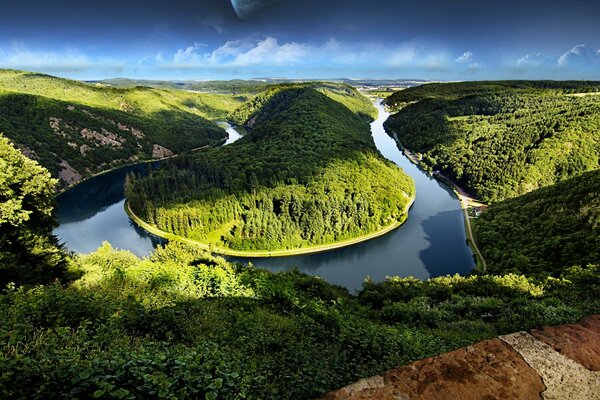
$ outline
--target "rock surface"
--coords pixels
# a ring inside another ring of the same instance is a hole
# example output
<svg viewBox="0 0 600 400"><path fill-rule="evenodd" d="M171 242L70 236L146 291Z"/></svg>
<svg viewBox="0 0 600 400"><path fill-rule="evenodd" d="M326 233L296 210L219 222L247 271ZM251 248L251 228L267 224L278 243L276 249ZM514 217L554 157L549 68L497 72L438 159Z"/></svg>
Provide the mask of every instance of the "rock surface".
<svg viewBox="0 0 600 400"><path fill-rule="evenodd" d="M174 154L172 151L164 147L157 144L154 144L152 154L153 158L158 159L160 159L173 156Z"/></svg>
<svg viewBox="0 0 600 400"><path fill-rule="evenodd" d="M391 399L460 399L465 400L488 399L541 399L541 393L545 388L539 376L523 359L518 353L505 343L497 339L492 339L431 358L421 360L388 372L380 376L361 381L335 392L323 396L321 400L370 399L376 400Z"/></svg>
<svg viewBox="0 0 600 400"><path fill-rule="evenodd" d="M543 396L544 400L600 400L600 373L591 371L569 358L559 353L527 332L520 332L500 338L507 343L521 354L527 363L538 372L546 386Z"/></svg>
<svg viewBox="0 0 600 400"><path fill-rule="evenodd" d="M60 165L61 169L58 174L59 175L59 179L70 185L78 182L82 179L82 175L76 170L66 161L62 160Z"/></svg>
<svg viewBox="0 0 600 400"><path fill-rule="evenodd" d="M361 400L366 399L381 400L446 399L450 400L535 399L600 400L600 315L587 318L577 323L512 334L480 342L473 345L397 368L380 375L365 379L323 396L318 400Z"/></svg>
<svg viewBox="0 0 600 400"><path fill-rule="evenodd" d="M560 353L582 365L592 371L600 371L600 315L586 318L579 323L550 327L539 330L532 330L531 334L539 340L547 344Z"/></svg>

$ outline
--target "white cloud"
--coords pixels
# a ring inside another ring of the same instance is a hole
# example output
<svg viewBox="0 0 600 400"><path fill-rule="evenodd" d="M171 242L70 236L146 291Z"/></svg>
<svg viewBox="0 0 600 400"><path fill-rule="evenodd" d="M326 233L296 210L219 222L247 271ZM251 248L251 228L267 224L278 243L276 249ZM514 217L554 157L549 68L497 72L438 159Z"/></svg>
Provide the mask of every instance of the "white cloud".
<svg viewBox="0 0 600 400"><path fill-rule="evenodd" d="M291 65L301 62L305 57L309 57L314 49L306 45L293 42L287 43L280 45L276 39L272 37L267 38L258 42L255 47L246 52L239 54L234 61L234 65L242 66L263 64L280 65Z"/></svg>
<svg viewBox="0 0 600 400"><path fill-rule="evenodd" d="M220 34L224 34L228 32L226 28L225 27L225 21L220 17L213 15L207 17L202 20L202 25L206 26L211 27Z"/></svg>
<svg viewBox="0 0 600 400"><path fill-rule="evenodd" d="M389 47L376 43L364 43L360 45L352 45L332 39L319 44L292 42L280 42L276 37L268 37L260 39L229 41L212 51L196 44L179 50L170 58L156 59L160 67L171 69L235 69L249 67L256 69L263 68L287 68L302 67L305 72L310 67L325 69L337 69L343 72L352 68L374 69L379 68L395 71L407 71L418 68L434 71L444 71L452 68L452 63L445 53L440 51L428 51L421 45L409 42L393 47Z"/></svg>
<svg viewBox="0 0 600 400"><path fill-rule="evenodd" d="M392 66L405 66L414 63L417 57L417 49L413 46L406 45L395 49L388 53L387 57L385 51L380 51L378 57L374 53L372 60L377 60L378 58L385 57L387 59L386 64Z"/></svg>
<svg viewBox="0 0 600 400"><path fill-rule="evenodd" d="M565 67L574 66L588 68L599 65L600 63L600 50L595 50L592 48L583 44L581 44L574 47L570 50L559 57L558 62L558 67Z"/></svg>
<svg viewBox="0 0 600 400"><path fill-rule="evenodd" d="M478 71L482 69L483 66L479 63L475 62L468 65L466 71L470 73L473 73Z"/></svg>
<svg viewBox="0 0 600 400"><path fill-rule="evenodd" d="M267 38L255 41L240 40L227 42L213 51L206 51L206 45L197 43L184 49L180 49L175 53L170 61L164 62L164 57L157 61L167 67L184 68L194 68L222 66L238 67L258 65L271 66L281 66L302 63L307 56L311 55L320 49L294 42L280 44L276 38L268 37Z"/></svg>
<svg viewBox="0 0 600 400"><path fill-rule="evenodd" d="M92 71L98 74L108 74L112 75L122 73L127 67L127 63L123 61L102 57L92 58L74 49L69 49L54 51L47 51L33 50L26 47L21 43L14 43L10 48L0 52L0 68L18 69L39 72L71 75L72 74L81 74ZM147 63L148 58L143 58L137 62L133 61L130 66L137 68Z"/></svg>
<svg viewBox="0 0 600 400"><path fill-rule="evenodd" d="M533 54L527 54L517 60L517 66L522 67L537 67L550 66L555 65L556 61L550 57L546 56L541 53L537 53Z"/></svg>
<svg viewBox="0 0 600 400"><path fill-rule="evenodd" d="M36 70L75 72L83 70L92 66L92 62L87 56L71 50L61 53L29 50L19 45L9 50L0 53L0 66L4 68Z"/></svg>
<svg viewBox="0 0 600 400"><path fill-rule="evenodd" d="M455 59L456 62L463 63L469 62L473 60L474 59L474 55L472 52L468 51L467 51L462 54L462 55Z"/></svg>
<svg viewBox="0 0 600 400"><path fill-rule="evenodd" d="M208 46L202 43L193 43L195 44L184 49L179 49L173 57L173 63L190 63L197 62L201 57L197 51L202 48Z"/></svg>

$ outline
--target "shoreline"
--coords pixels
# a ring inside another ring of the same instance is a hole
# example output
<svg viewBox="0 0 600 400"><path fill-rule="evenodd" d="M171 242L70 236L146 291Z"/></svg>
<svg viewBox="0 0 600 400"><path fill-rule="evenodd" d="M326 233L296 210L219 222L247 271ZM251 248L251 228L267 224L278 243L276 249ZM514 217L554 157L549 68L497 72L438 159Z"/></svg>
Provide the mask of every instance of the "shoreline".
<svg viewBox="0 0 600 400"><path fill-rule="evenodd" d="M484 204L469 196L467 192L455 183L449 178L437 171L431 174L433 177L449 186L454 192L460 202L464 217L465 223L465 228L467 236L467 241L469 245L473 250L476 255L478 260L476 268L479 269L479 262L481 262L481 269L483 272L487 272L487 263L476 243L471 224L471 218L467 212L471 202L476 202L479 204Z"/></svg>
<svg viewBox="0 0 600 400"><path fill-rule="evenodd" d="M453 181L438 171L429 172L422 166L422 162L408 149L399 141L397 133L387 127L386 130L395 141L402 151L403 155L425 173L448 186L456 195L462 209L465 225L465 230L467 237L467 242L473 251L476 257L476 264L475 268L487 272L487 263L476 242L472 230L468 209L472 202L483 206L483 203L469 195L466 191L459 186Z"/></svg>
<svg viewBox="0 0 600 400"><path fill-rule="evenodd" d="M213 144L209 144L191 149L184 152L161 158L155 159L149 159L122 164L103 171L98 172L86 177L75 183L61 189L53 196L55 198L84 183L94 178L116 171L120 169L139 165L155 163L196 152L202 150L210 148L217 148L222 146L227 142L229 135L225 138L224 138ZM228 125L232 128L237 130L235 126L226 121L212 121L226 131L226 127L220 126L221 123Z"/></svg>
<svg viewBox="0 0 600 400"><path fill-rule="evenodd" d="M195 148L182 153L173 154L173 155L161 158L155 159L148 159L124 164L116 166L111 168L94 174L86 177L77 182L66 187L57 192L53 197L56 198L81 184L93 179L109 173L117 171L121 169L141 165L155 163L163 161L184 155L189 154L212 147L222 145L221 141L215 145L207 145Z"/></svg>
<svg viewBox="0 0 600 400"><path fill-rule="evenodd" d="M382 236L402 226L409 216L409 211L417 197L413 195L406 207L401 221L397 221L375 232L355 238L343 240L339 242L301 248L266 251L255 251L235 250L218 247L187 238L164 231L146 222L138 216L131 210L128 200L125 201L124 207L126 213L132 221L139 227L154 235L164 239L190 244L219 255L244 258L269 258L284 257L315 254L340 249L371 240Z"/></svg>

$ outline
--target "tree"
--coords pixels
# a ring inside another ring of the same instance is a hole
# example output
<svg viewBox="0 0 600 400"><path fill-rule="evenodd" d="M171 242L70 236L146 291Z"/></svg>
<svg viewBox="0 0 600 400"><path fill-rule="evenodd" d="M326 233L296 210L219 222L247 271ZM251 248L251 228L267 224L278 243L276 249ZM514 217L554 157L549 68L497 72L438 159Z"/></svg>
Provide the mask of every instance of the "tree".
<svg viewBox="0 0 600 400"><path fill-rule="evenodd" d="M8 139L0 134L0 287L4 288L9 281L19 284L33 284L47 282L63 275L66 262L66 257L56 237L51 234L56 223L53 216L53 195L57 180L51 178L50 173L36 162L24 156L21 152L14 148Z"/></svg>

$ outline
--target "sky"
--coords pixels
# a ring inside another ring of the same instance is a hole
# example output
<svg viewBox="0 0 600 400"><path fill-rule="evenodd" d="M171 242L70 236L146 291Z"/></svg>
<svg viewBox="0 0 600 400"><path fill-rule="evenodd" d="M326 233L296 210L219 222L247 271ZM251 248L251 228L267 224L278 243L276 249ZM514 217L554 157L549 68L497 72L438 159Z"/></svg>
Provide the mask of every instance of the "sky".
<svg viewBox="0 0 600 400"><path fill-rule="evenodd" d="M264 78L268 77L325 79L342 78L457 80L500 79L600 79L600 1L594 0L506 0L502 1L430 0L411 1L395 0L240 0L236 9L230 0L60 0L0 0L0 68L21 69L86 80L122 77L145 79L195 80ZM247 3L255 3L252 12L248 12Z"/></svg>

